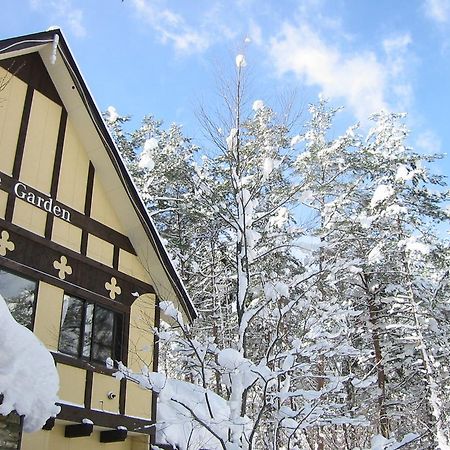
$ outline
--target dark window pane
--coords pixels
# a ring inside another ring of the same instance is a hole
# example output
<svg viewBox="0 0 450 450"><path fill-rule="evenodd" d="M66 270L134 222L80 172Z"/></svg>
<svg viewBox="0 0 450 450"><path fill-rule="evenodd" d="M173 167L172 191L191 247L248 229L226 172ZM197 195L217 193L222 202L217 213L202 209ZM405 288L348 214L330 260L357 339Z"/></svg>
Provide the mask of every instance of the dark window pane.
<svg viewBox="0 0 450 450"><path fill-rule="evenodd" d="M114 321L114 313L96 305L95 311L93 328L92 351L91 358L97 361L104 362L109 357L113 357Z"/></svg>
<svg viewBox="0 0 450 450"><path fill-rule="evenodd" d="M65 296L64 299L61 323L59 350L63 352L78 356L80 352L80 343L82 326L84 302L78 299L67 296Z"/></svg>
<svg viewBox="0 0 450 450"><path fill-rule="evenodd" d="M86 358L103 363L110 357L116 359L121 358L122 334L122 317L114 312L97 305L75 298L65 295L64 299L61 323L59 350L74 356Z"/></svg>
<svg viewBox="0 0 450 450"><path fill-rule="evenodd" d="M5 300L12 315L17 322L31 329L32 327L33 312L35 299L36 286L35 282L14 274L1 270L0 271L0 294Z"/></svg>
<svg viewBox="0 0 450 450"><path fill-rule="evenodd" d="M114 352L113 359L118 361L122 361L123 358L122 355L123 329L123 319L122 315L118 314L115 314L114 341Z"/></svg>

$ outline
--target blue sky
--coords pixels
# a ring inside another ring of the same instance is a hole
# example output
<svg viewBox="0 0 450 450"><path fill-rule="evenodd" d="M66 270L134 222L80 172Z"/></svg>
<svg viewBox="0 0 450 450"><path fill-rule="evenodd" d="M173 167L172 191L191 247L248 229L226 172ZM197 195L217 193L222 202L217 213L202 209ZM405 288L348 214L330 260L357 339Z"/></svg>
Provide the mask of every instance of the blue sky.
<svg viewBox="0 0 450 450"><path fill-rule="evenodd" d="M450 147L450 0L132 0L2 0L0 38L41 31L55 25L61 27L100 108L104 110L113 104L120 114L131 114L137 123L147 113L169 122L183 123L186 134L200 139L201 133L195 117L199 104L210 106L218 103L216 84L217 76L234 72L236 54L245 53L252 97L273 105L286 92L295 91L298 109L316 100L320 92L335 104L345 106L342 126L357 120L367 123L367 116L381 108L409 113L408 124L412 130L411 143L417 150L447 152ZM438 169L447 174L450 170L450 163L448 157Z"/></svg>

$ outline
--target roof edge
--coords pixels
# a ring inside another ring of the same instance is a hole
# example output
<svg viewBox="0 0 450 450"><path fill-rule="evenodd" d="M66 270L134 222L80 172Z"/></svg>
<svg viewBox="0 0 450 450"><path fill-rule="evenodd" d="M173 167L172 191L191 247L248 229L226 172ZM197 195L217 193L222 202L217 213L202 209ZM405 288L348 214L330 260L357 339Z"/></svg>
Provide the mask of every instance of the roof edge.
<svg viewBox="0 0 450 450"><path fill-rule="evenodd" d="M51 43L55 41L55 35L58 35L58 50L97 131L131 201L141 223L161 262L166 273L186 312L192 321L197 317L197 311L179 275L139 194L124 162L87 85L68 45L61 29L56 28L46 31L0 40L0 56Z"/></svg>

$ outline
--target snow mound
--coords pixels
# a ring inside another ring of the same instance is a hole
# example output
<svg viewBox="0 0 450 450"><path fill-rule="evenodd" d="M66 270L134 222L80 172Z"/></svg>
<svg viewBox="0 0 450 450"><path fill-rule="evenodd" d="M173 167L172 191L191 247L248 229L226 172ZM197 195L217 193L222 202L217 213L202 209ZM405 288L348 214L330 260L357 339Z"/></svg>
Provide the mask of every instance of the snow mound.
<svg viewBox="0 0 450 450"><path fill-rule="evenodd" d="M171 379L167 379L164 387L158 396L157 442L165 444L175 445L182 449L195 448L206 448L213 450L222 448L218 439L204 427L200 426L198 421L193 419L193 414L223 439L227 441L227 436L230 414L230 410L226 401L216 394L201 387L187 382Z"/></svg>
<svg viewBox="0 0 450 450"><path fill-rule="evenodd" d="M59 386L59 377L52 356L44 346L32 332L23 326L17 323L11 315L2 296L0 294L0 393L4 395L3 402L0 406L0 414L6 415L14 410L20 415L24 415L24 431L31 432L42 428L48 418L56 416L61 408L55 404L58 400L57 393Z"/></svg>

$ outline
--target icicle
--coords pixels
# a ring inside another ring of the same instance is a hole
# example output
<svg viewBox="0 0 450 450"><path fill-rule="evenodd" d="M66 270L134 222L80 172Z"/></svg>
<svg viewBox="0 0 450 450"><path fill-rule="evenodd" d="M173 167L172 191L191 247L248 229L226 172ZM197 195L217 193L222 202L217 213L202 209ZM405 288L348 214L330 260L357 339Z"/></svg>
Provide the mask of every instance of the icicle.
<svg viewBox="0 0 450 450"><path fill-rule="evenodd" d="M55 34L53 39L52 48L52 52L50 57L50 61L53 66L56 62L57 51L59 40L59 34Z"/></svg>

